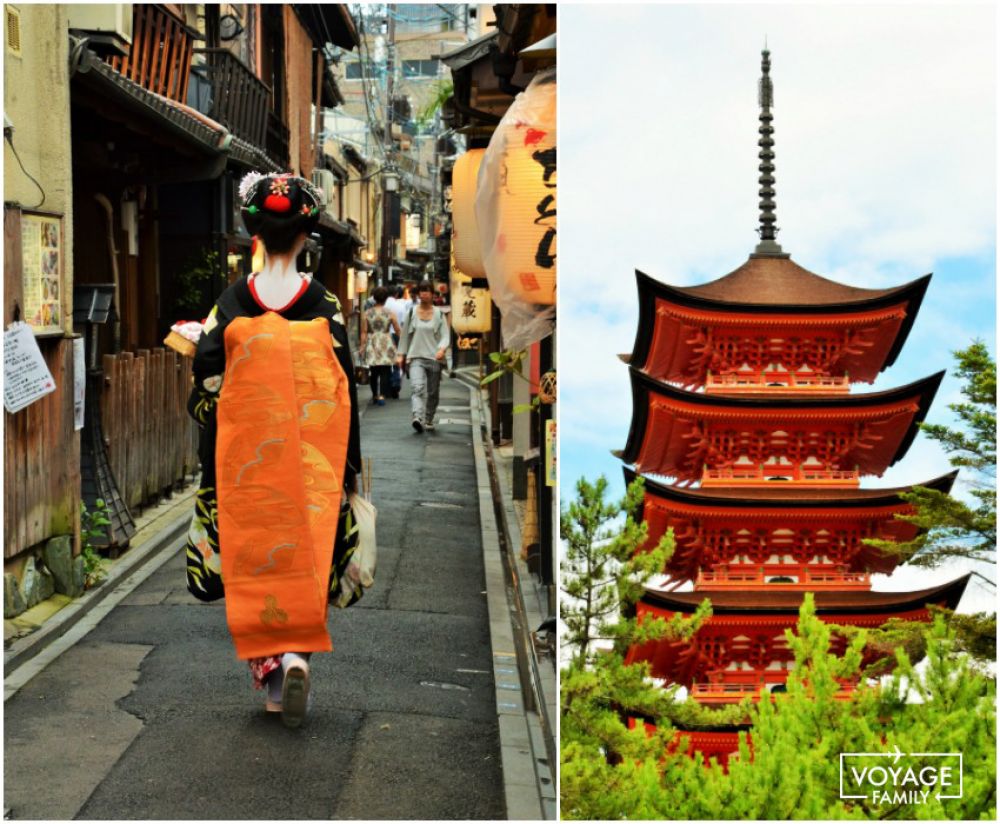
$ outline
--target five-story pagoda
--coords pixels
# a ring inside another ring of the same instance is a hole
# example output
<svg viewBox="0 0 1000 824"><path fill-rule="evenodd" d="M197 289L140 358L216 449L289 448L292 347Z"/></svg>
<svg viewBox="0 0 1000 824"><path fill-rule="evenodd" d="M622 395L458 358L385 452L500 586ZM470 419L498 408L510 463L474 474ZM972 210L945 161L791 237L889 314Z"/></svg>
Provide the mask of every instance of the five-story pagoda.
<svg viewBox="0 0 1000 824"><path fill-rule="evenodd" d="M851 394L851 383L869 383L896 359L911 328L931 275L891 289L864 289L836 283L796 265L776 241L772 104L769 51L764 50L760 85L760 242L745 264L717 280L694 287L671 287L637 271L640 314L634 349L629 357L634 414L622 459L637 470L625 469L627 483L639 473L668 477L672 483L646 479L643 513L652 546L672 527L677 548L667 567L668 589L649 589L636 607L639 616L689 614L707 597L714 613L689 642L653 642L631 649L628 661L650 661L653 676L686 687L691 697L705 705L728 704L782 688L793 660L783 632L795 626L804 592L814 592L818 617L830 623L876 628L892 617L928 622L928 604L956 607L968 576L939 587L913 592L873 592L870 573L891 573L896 561L862 543L865 538L909 540L916 528L894 516L913 511L898 495L911 488L861 489L861 476L879 475L904 456L931 404L943 373L888 391ZM738 747L736 729L687 731L692 749L724 759ZM947 491L954 480L954 472L921 485ZM858 679L844 681L840 697L848 697Z"/></svg>

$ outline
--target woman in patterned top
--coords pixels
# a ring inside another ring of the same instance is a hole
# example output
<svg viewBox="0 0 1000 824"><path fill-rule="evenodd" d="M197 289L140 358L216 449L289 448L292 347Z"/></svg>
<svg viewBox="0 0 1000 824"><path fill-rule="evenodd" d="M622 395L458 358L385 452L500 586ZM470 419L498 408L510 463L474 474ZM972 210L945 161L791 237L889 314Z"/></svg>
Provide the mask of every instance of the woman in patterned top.
<svg viewBox="0 0 1000 824"><path fill-rule="evenodd" d="M390 382L391 372L396 356L396 349L393 339L393 333L398 336L400 332L399 323L393 312L386 308L388 290L384 287L377 287L372 294L375 304L362 315L360 338L361 351L365 353L367 366L370 370L370 386L372 394L372 402L381 406L385 406L385 394L391 391Z"/></svg>

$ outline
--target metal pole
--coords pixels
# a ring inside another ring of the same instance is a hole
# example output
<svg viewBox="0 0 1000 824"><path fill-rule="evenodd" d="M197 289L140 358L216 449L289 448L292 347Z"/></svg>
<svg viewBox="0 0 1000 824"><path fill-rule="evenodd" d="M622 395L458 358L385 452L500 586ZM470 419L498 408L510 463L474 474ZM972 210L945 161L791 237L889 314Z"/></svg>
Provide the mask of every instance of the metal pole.
<svg viewBox="0 0 1000 824"><path fill-rule="evenodd" d="M393 211L390 207L390 194L387 190L385 171L389 169L389 160L392 156L393 145L392 134L394 78L395 16L396 4L387 5L386 67L385 85L386 91L383 142L386 162L382 176L383 194L383 231L381 255L382 261L382 273L380 284L388 284L392 262L392 242L393 232L389 222Z"/></svg>
<svg viewBox="0 0 1000 824"><path fill-rule="evenodd" d="M539 465L537 494L538 502L540 542L540 578L544 585L552 585L555 580L554 548L553 535L554 528L552 508L553 504L553 489L546 484L545 440L547 423L552 417L552 406L548 404L539 404L539 448L541 459ZM549 335L540 341L539 354L539 376L544 375L553 365L553 336Z"/></svg>

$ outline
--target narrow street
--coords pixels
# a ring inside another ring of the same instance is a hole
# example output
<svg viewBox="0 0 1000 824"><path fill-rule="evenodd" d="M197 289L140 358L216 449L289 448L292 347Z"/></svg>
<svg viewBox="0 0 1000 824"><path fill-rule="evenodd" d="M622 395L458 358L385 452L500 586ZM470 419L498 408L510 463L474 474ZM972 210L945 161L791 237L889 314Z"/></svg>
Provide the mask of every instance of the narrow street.
<svg viewBox="0 0 1000 824"><path fill-rule="evenodd" d="M418 436L411 430L408 397L381 407L365 406L362 422L362 453L373 460L373 500L378 509L379 560L375 586L352 609L331 611L330 626L335 652L312 658L314 708L301 730L286 730L277 717L264 714L264 693L253 691L247 666L235 658L226 626L223 603L200 604L185 591L184 560L179 552L115 607L84 639L60 656L5 703L5 805L14 819L493 819L506 817L494 678L468 389L458 381L444 378L436 432ZM360 387L360 403L370 403L368 387Z"/></svg>

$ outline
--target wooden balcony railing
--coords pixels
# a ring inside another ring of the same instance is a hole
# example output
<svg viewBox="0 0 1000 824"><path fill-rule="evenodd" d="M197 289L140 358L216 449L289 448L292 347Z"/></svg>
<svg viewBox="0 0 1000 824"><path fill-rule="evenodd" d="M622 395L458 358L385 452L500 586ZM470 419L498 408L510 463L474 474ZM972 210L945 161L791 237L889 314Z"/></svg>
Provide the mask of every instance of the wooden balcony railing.
<svg viewBox="0 0 1000 824"><path fill-rule="evenodd" d="M757 393L770 389L815 394L845 394L849 392L849 378L845 376L830 376L771 371L757 373L713 375L710 371L707 376L705 389L706 393L722 393L726 394Z"/></svg>
<svg viewBox="0 0 1000 824"><path fill-rule="evenodd" d="M229 129L235 136L261 148L265 147L268 131L268 112L271 93L270 87L257 77L241 60L226 49L218 48L194 49L195 54L205 54L212 91L211 111L205 113Z"/></svg>
<svg viewBox="0 0 1000 824"><path fill-rule="evenodd" d="M107 62L118 72L148 90L180 103L186 103L188 91L194 32L179 18L162 6L153 4L133 3L133 38L129 53L126 57L114 56L107 58Z"/></svg>
<svg viewBox="0 0 1000 824"><path fill-rule="evenodd" d="M749 465L714 469L710 468L704 469L701 483L703 487L742 485L740 486L769 485L777 483L801 485L836 487L858 487L860 480L859 472L855 470L835 470L787 464L763 464L755 466Z"/></svg>
<svg viewBox="0 0 1000 824"><path fill-rule="evenodd" d="M700 571L695 584L696 588L707 590L741 589L750 586L763 586L794 590L868 590L872 586L869 573L848 571L842 567L812 568L794 564L768 564L764 565L741 565L721 566L711 570ZM773 578L790 579L774 581Z"/></svg>

